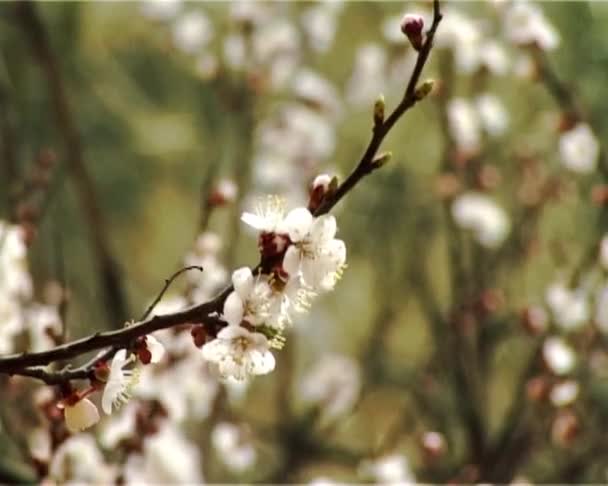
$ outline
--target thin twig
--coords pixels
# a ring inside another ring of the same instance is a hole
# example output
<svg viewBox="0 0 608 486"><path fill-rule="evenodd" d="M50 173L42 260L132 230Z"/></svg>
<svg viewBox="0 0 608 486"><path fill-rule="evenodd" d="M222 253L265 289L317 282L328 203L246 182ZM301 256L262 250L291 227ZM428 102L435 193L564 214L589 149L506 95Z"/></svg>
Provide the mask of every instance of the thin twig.
<svg viewBox="0 0 608 486"><path fill-rule="evenodd" d="M146 320L163 297L166 292L175 279L181 274L191 270L198 270L203 272L203 267L194 265L192 266L188 266L181 269L174 273L170 278L165 280L165 284L156 298L150 305L146 310L140 319L140 321Z"/></svg>

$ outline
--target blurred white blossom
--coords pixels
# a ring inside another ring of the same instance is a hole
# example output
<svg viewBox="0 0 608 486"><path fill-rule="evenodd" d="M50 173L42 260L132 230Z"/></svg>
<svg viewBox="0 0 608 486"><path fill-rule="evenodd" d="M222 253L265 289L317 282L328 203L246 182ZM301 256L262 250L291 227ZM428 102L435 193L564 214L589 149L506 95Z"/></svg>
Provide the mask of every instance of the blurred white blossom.
<svg viewBox="0 0 608 486"><path fill-rule="evenodd" d="M366 460L360 464L360 474L366 477L370 477L380 484L406 485L415 484L416 480L410 468L409 461L405 455L397 453L393 453L371 460Z"/></svg>
<svg viewBox="0 0 608 486"><path fill-rule="evenodd" d="M481 141L481 125L479 115L475 105L465 98L455 98L450 100L447 106L447 113L450 133L459 148L465 151L474 153L478 151Z"/></svg>
<svg viewBox="0 0 608 486"><path fill-rule="evenodd" d="M547 19L539 6L522 0L514 1L506 10L504 17L504 26L505 36L512 42L517 45L528 46L533 45L545 50L552 50L558 47L560 42L560 35Z"/></svg>
<svg viewBox="0 0 608 486"><path fill-rule="evenodd" d="M330 420L338 418L349 411L358 399L361 388L361 380L359 367L355 361L348 357L328 354L322 357L305 376L301 382L299 389L301 400L308 404L314 404L322 407L324 417Z"/></svg>
<svg viewBox="0 0 608 486"><path fill-rule="evenodd" d="M594 171L596 167L599 155L599 143L590 126L584 123L578 123L575 127L561 135L559 141L559 151L562 163L566 168L574 172L581 173L590 173Z"/></svg>
<svg viewBox="0 0 608 486"><path fill-rule="evenodd" d="M257 457L256 451L252 444L248 441L244 430L240 427L234 424L227 422L220 422L214 428L212 432L212 443L218 453L219 459L232 470L238 473L245 471L253 466Z"/></svg>
<svg viewBox="0 0 608 486"><path fill-rule="evenodd" d="M546 300L553 317L555 324L564 331L573 331L578 329L586 323L590 317L590 309L586 293L583 289L570 289L560 282L556 282L548 287L546 293Z"/></svg>
<svg viewBox="0 0 608 486"><path fill-rule="evenodd" d="M543 345L542 351L545 362L550 370L557 375L561 376L567 374L572 371L576 363L576 355L573 349L561 338L553 336L546 339Z"/></svg>
<svg viewBox="0 0 608 486"><path fill-rule="evenodd" d="M471 230L476 240L483 246L490 248L496 248L503 242L509 233L510 229L510 224L508 216L503 209L499 206L489 197L481 193L469 192L457 197L452 204L451 213L457 225L464 229Z"/></svg>
<svg viewBox="0 0 608 486"><path fill-rule="evenodd" d="M176 47L184 52L188 54L194 54L208 43L213 38L214 32L213 26L207 16L200 11L194 10L184 14L176 20L173 26L173 40Z"/></svg>

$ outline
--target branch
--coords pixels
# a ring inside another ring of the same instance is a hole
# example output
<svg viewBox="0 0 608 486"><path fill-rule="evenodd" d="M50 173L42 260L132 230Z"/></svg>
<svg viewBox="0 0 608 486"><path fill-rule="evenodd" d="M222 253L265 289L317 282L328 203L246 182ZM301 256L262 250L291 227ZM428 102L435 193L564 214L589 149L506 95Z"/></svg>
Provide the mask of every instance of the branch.
<svg viewBox="0 0 608 486"><path fill-rule="evenodd" d="M58 62L50 44L48 33L36 10L35 4L30 1L22 1L15 4L16 17L29 41L46 79L60 137L63 143L68 170L75 185L90 228L93 246L97 260L101 285L104 290L106 301L106 309L112 321L124 320L128 314L125 292L122 284L118 265L112 254L107 236L107 228L96 197L95 186L85 164L81 140L73 118Z"/></svg>
<svg viewBox="0 0 608 486"><path fill-rule="evenodd" d="M315 212L315 216L326 214L351 190L358 184L361 179L377 168L373 162L378 150L384 139L398 120L419 101L416 95L416 87L433 45L433 40L442 17L438 0L433 1L433 19L431 27L427 33L425 42L420 50L404 95L401 101L387 119L375 125L373 131L373 135L361 159L353 171L330 197L326 198Z"/></svg>
<svg viewBox="0 0 608 486"><path fill-rule="evenodd" d="M220 318L224 302L234 288L231 284L213 299L178 312L164 315L152 315L130 326L118 330L95 334L42 352L34 353L21 353L0 357L0 373L33 377L51 384L63 383L68 380L90 378L95 363L111 357L118 349L128 347L135 339L159 330L185 324L202 324L210 336L215 336L220 329L227 324ZM378 148L391 129L404 113L414 106L419 99L416 94L416 87L431 50L434 36L442 17L439 8L439 0L434 0L434 15L431 27L427 34L425 42L419 52L417 60L402 100L385 121L374 126L372 139L356 168L338 188L315 210L315 216L326 214L351 190L358 184L360 180L378 167L374 162ZM105 353L78 368L72 370L69 366L60 371L54 372L36 367L45 366L56 361L71 359L92 351L110 347ZM252 271L255 274L265 271L261 263ZM166 282L167 287L181 271ZM166 289L162 289L159 301Z"/></svg>

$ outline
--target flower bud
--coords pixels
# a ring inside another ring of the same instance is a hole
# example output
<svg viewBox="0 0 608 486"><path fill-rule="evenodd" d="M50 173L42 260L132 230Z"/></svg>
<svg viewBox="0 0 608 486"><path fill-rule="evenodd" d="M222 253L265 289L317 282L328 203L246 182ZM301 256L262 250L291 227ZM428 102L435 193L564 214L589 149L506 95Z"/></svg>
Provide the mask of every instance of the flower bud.
<svg viewBox="0 0 608 486"><path fill-rule="evenodd" d="M391 160L392 156L392 152L383 152L375 157L372 162L373 169L377 169L382 167L388 163Z"/></svg>
<svg viewBox="0 0 608 486"><path fill-rule="evenodd" d="M418 51L422 48L423 42L423 35L424 21L422 16L415 14L405 14L401 21L400 27L403 34L407 36L412 46Z"/></svg>
<svg viewBox="0 0 608 486"><path fill-rule="evenodd" d="M425 432L421 439L421 446L426 459L430 461L437 459L444 455L446 451L446 443L444 438L442 434L438 432L434 431Z"/></svg>
<svg viewBox="0 0 608 486"><path fill-rule="evenodd" d="M222 179L217 184L209 196L208 200L208 204L213 207L222 206L234 202L238 194L238 187L231 179Z"/></svg>
<svg viewBox="0 0 608 486"><path fill-rule="evenodd" d="M425 81L416 88L414 95L416 101L420 101L430 94L433 88L434 84L434 80L430 79Z"/></svg>
<svg viewBox="0 0 608 486"><path fill-rule="evenodd" d="M334 193L338 186L338 182L337 177L326 174L319 174L314 180L311 187L308 206L309 212L314 212L322 203L326 197Z"/></svg>
<svg viewBox="0 0 608 486"><path fill-rule="evenodd" d="M375 126L380 125L384 122L385 112L385 100L384 95L380 94L376 100L374 104L374 109L373 114L374 124Z"/></svg>

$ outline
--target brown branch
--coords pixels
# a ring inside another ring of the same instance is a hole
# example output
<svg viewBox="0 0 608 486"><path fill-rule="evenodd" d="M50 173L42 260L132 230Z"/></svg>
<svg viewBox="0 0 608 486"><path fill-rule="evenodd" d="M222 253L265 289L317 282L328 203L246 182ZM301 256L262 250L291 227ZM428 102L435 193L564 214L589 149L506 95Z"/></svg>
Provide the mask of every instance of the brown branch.
<svg viewBox="0 0 608 486"><path fill-rule="evenodd" d="M363 155L355 169L330 197L326 198L315 212L315 216L326 214L351 190L357 185L360 180L377 168L373 162L378 150L384 139L398 120L419 101L416 95L416 90L420 77L433 45L433 40L437 29L442 18L438 0L434 0L433 5L434 13L431 27L427 33L425 42L420 50L403 98L391 114L382 122L375 125L373 129L373 135Z"/></svg>
<svg viewBox="0 0 608 486"><path fill-rule="evenodd" d="M203 324L208 334L214 337L225 324L220 317L225 299L234 290L231 284L213 299L178 312L164 315L153 315L128 327L113 331L99 333L38 353L21 353L0 357L0 373L33 377L51 384L63 383L67 380L89 378L96 363L104 359L109 359L117 349L126 348L137 338L159 330L185 324ZM442 16L439 9L439 0L434 0L434 13L433 22L420 51L403 99L386 120L375 125L372 138L368 147L354 171L322 205L315 212L316 216L328 213L360 180L378 167L374 163L376 153L382 141L401 116L417 102L416 86L431 49L434 36ZM67 367L60 371L54 372L36 367L45 366L56 361L71 359L92 351L109 347L105 354L76 369ZM259 273L265 269L260 263L252 272Z"/></svg>
<svg viewBox="0 0 608 486"><path fill-rule="evenodd" d="M29 41L46 79L60 136L63 142L68 170L75 185L90 228L93 246L97 260L100 282L105 294L107 312L112 322L123 321L128 317L126 294L121 281L119 267L110 250L107 227L96 198L95 186L85 164L81 140L73 118L57 58L52 49L47 31L36 9L36 5L29 0L15 3L16 17Z"/></svg>

